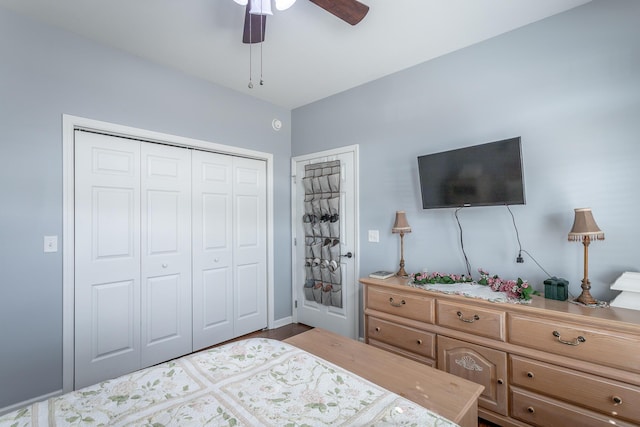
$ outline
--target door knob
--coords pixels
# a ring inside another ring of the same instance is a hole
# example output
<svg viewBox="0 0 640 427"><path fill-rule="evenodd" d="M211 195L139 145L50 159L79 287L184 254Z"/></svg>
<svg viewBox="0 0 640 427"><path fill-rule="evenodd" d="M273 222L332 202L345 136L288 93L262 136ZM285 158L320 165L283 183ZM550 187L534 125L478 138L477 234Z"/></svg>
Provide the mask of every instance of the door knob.
<svg viewBox="0 0 640 427"><path fill-rule="evenodd" d="M352 258L353 256L352 252L347 252L347 254L342 254L341 257Z"/></svg>

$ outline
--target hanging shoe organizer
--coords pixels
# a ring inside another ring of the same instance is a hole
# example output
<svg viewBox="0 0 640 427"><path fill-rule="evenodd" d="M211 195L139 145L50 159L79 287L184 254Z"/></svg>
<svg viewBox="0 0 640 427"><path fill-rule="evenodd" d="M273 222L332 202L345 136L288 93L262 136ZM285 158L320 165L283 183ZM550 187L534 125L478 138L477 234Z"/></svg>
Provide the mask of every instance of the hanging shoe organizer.
<svg viewBox="0 0 640 427"><path fill-rule="evenodd" d="M340 160L327 162L305 165L305 175L303 182L305 192L303 221L305 236L305 276L304 293L307 300L330 306L342 307L342 278L340 268L340 223L339 219L340 195Z"/></svg>

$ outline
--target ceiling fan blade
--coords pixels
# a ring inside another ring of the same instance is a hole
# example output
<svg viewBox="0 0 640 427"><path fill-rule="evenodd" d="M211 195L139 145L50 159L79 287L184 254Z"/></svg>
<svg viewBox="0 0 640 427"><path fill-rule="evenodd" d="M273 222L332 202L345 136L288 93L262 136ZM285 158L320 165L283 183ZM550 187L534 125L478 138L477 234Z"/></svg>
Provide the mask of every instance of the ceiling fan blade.
<svg viewBox="0 0 640 427"><path fill-rule="evenodd" d="M369 10L368 6L356 0L309 0L313 3L329 12L348 23L352 25L358 24L365 16Z"/></svg>
<svg viewBox="0 0 640 427"><path fill-rule="evenodd" d="M246 44L264 42L265 38L266 20L266 15L249 14L251 2L248 2L245 11L243 38L242 42Z"/></svg>

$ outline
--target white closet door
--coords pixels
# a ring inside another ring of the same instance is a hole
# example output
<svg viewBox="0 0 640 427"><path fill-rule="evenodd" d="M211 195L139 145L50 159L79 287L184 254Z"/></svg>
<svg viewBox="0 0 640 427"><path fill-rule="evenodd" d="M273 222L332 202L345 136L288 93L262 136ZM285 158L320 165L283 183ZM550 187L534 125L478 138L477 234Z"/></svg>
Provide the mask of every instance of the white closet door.
<svg viewBox="0 0 640 427"><path fill-rule="evenodd" d="M86 386L197 350L267 326L266 237L266 162L148 143L117 137L77 131L75 153L75 224L75 388Z"/></svg>
<svg viewBox="0 0 640 427"><path fill-rule="evenodd" d="M140 144L126 139L84 132L75 131L75 282L75 389L138 369L140 363Z"/></svg>
<svg viewBox="0 0 640 427"><path fill-rule="evenodd" d="M192 204L193 226L193 351L230 339L234 337L233 304L233 264L232 167L233 157L197 151L192 153L192 179L193 191Z"/></svg>
<svg viewBox="0 0 640 427"><path fill-rule="evenodd" d="M233 193L234 207L233 211L234 225L234 280L235 336L243 335L267 327L267 309L266 256L267 252L266 235L266 162L257 160L235 157L233 161Z"/></svg>
<svg viewBox="0 0 640 427"><path fill-rule="evenodd" d="M142 368L192 352L191 249L191 151L186 149L150 143L141 143L141 214L142 231L141 264Z"/></svg>

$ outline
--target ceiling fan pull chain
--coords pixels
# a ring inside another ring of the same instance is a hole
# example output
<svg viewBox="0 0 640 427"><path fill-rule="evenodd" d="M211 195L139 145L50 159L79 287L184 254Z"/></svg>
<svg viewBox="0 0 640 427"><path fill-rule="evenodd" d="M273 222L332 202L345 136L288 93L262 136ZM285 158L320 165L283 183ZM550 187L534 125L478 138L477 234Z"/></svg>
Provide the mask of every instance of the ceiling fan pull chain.
<svg viewBox="0 0 640 427"><path fill-rule="evenodd" d="M249 19L249 40L250 38L249 47L249 79L248 88L251 89L253 88L252 77L252 42L251 44L252 36L252 21L253 20ZM251 4L250 0L245 7L250 8Z"/></svg>
<svg viewBox="0 0 640 427"><path fill-rule="evenodd" d="M252 59L251 44L249 44L249 79L248 88L252 89L253 88L252 77Z"/></svg>
<svg viewBox="0 0 640 427"><path fill-rule="evenodd" d="M263 59L263 42L260 42L260 83L259 83L261 86L264 85L263 77L262 73ZM261 30L261 34L264 34L264 30L263 25L264 25L264 21L262 18L260 21ZM261 2L261 11L262 9L262 1L264 0L260 0Z"/></svg>

